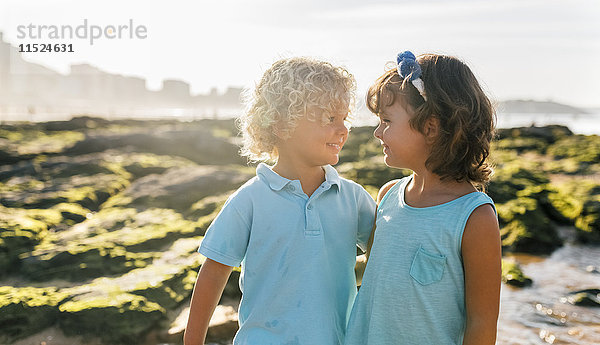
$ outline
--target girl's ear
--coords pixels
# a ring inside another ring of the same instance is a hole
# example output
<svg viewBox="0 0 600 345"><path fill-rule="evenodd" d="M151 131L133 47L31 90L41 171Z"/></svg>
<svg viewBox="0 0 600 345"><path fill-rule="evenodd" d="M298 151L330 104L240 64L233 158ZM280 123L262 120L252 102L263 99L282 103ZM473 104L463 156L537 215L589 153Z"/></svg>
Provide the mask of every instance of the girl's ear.
<svg viewBox="0 0 600 345"><path fill-rule="evenodd" d="M424 128L424 133L426 138L429 143L433 142L437 137L439 133L440 127L440 122L438 117L436 116L430 116L426 121Z"/></svg>

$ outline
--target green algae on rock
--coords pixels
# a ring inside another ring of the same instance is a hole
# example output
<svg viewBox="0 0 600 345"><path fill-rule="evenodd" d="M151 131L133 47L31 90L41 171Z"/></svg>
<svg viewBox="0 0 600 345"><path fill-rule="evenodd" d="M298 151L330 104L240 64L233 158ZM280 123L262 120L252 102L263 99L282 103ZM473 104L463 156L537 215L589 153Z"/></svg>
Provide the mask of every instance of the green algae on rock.
<svg viewBox="0 0 600 345"><path fill-rule="evenodd" d="M342 150L339 155L339 162L343 163L352 162L350 163L358 162L369 159L376 156L381 156L382 152L382 148L379 140L374 137L373 134L375 127L369 126L362 127L356 127L351 129L351 136L350 134ZM382 162L382 156L378 159Z"/></svg>
<svg viewBox="0 0 600 345"><path fill-rule="evenodd" d="M219 210L216 206L223 203L226 196L213 197L214 207L209 207L211 212L192 221L184 219L180 214L171 209L150 208L142 211L143 205L152 205L156 202L141 203L138 199L138 210L131 208L107 207L116 201L110 202L99 212L90 216L83 222L69 230L59 233L53 243L37 248L29 254L22 256L22 274L32 280L39 281L55 278L77 281L88 279L96 276L120 274L150 264L157 254L147 251L155 251L179 238L202 235ZM191 194L194 188L201 190L199 186L187 189ZM213 190L221 190L226 187L213 187ZM201 191L202 195L211 195L206 191ZM170 181L170 186L176 186L175 181ZM206 170L202 171L212 173L217 170ZM126 205L136 205L130 200ZM165 193L165 197L176 197ZM231 176L243 176L237 173Z"/></svg>
<svg viewBox="0 0 600 345"><path fill-rule="evenodd" d="M345 163L337 167L337 168L341 175L358 183L364 186L372 186L379 188L384 184L392 180L398 179L409 175L411 171L404 169L393 169L386 166L380 157L375 157L370 160L352 163Z"/></svg>
<svg viewBox="0 0 600 345"><path fill-rule="evenodd" d="M545 152L548 146L548 142L540 138L522 137L509 137L500 140L495 144L495 148L501 150L513 150L519 153L530 151L541 152Z"/></svg>
<svg viewBox="0 0 600 345"><path fill-rule="evenodd" d="M121 164L126 171L131 174L134 180L152 174L161 174L173 167L182 167L195 165L196 164L184 158L161 155L157 155L149 153L141 153L131 152L127 154L122 154L118 151L114 151L110 159Z"/></svg>
<svg viewBox="0 0 600 345"><path fill-rule="evenodd" d="M524 190L529 187L534 187L547 184L551 181L543 173L539 171L537 163L532 162L512 161L504 163L497 167L487 189L488 193L496 203L503 203L516 198L518 192Z"/></svg>
<svg viewBox="0 0 600 345"><path fill-rule="evenodd" d="M14 271L18 266L19 256L31 250L49 236L48 227L48 223L52 225L60 220L60 214L58 211L44 210L26 210L18 209L14 210L0 206L0 275Z"/></svg>
<svg viewBox="0 0 600 345"><path fill-rule="evenodd" d="M574 135L572 136L565 137L555 143L548 148L548 154L560 159L565 158L573 158L581 163L594 164L600 163L600 136L596 135ZM586 171L582 168L582 172Z"/></svg>
<svg viewBox="0 0 600 345"><path fill-rule="evenodd" d="M498 142L508 138L529 138L540 139L549 144L551 144L563 138L572 136L574 134L567 127L560 125L550 125L541 127L532 126L528 127L506 128L499 128L497 131Z"/></svg>
<svg viewBox="0 0 600 345"><path fill-rule="evenodd" d="M499 218L501 225L501 235L503 248L507 250L517 252L540 253L549 253L558 247L562 245L562 241L559 237L555 227L550 222L548 218L543 212L539 203L537 200L529 197L522 197L522 198L511 200L502 204L496 204Z"/></svg>
<svg viewBox="0 0 600 345"><path fill-rule="evenodd" d="M192 205L186 215L187 218L196 219L206 216L216 211L220 211L226 200L228 196L234 192L229 190L228 192L219 195L206 197L199 200Z"/></svg>
<svg viewBox="0 0 600 345"><path fill-rule="evenodd" d="M519 264L514 260L502 259L502 281L507 284L518 287L524 287L528 286L532 284L532 280L523 273L521 268Z"/></svg>
<svg viewBox="0 0 600 345"><path fill-rule="evenodd" d="M588 180L574 180L563 183L554 185L554 193L549 196L549 198L554 207L561 216L575 225L578 239L582 242L589 243L600 243L600 184L594 181Z"/></svg>
<svg viewBox="0 0 600 345"><path fill-rule="evenodd" d="M61 223L65 225L70 226L80 223L86 220L88 215L90 214L90 210L81 206L81 205L74 203L59 203L61 204L54 205L51 209L59 211L61 215L62 219Z"/></svg>
<svg viewBox="0 0 600 345"><path fill-rule="evenodd" d="M19 156L13 145L4 152L0 142L0 158L5 164L0 169L0 205L11 206L6 213L40 222L40 237L20 245L24 252L11 252L11 261L6 260L7 247L0 244L0 267L17 267L22 258L21 270L12 270L8 279L37 286L56 285L49 294L62 294L60 303L48 302L49 309L39 305L43 325L55 323L71 334L102 337L106 344L137 344L150 332L164 327L168 313L181 307L191 294L197 271L205 258L196 253L201 237L229 194L253 175L254 167L243 166L245 160L237 156L236 140L231 138L237 131L232 121L197 121L182 123L170 120L152 121L113 121L79 118L71 121L29 125L24 131L53 131L52 136L67 130L76 132L78 140L55 152L47 152L32 140L29 144L30 153ZM497 204L505 251L548 252L559 245L552 222L577 225L583 235L583 228L596 229L594 188L583 188L582 178L590 179L600 171L597 163L589 160L594 153L594 138L567 139L574 136L566 128L556 126L547 128L534 127L499 131L500 140L493 147L493 157L497 168L488 191ZM388 168L382 161L380 144L372 136L373 127L355 128L340 155L339 174L357 181L374 194L385 182L405 176L411 172ZM522 272L503 263L503 279L508 284L528 284ZM239 299L238 271L233 271L223 296ZM570 179L580 190L557 183ZM581 153L560 147L565 144L578 146ZM29 330L13 328L18 335ZM22 290L26 294L36 295L36 291ZM14 126L11 130L16 133L22 130Z"/></svg>
<svg viewBox="0 0 600 345"><path fill-rule="evenodd" d="M35 333L55 323L59 315L58 305L69 297L68 294L57 291L57 288L45 288L23 287L19 288L8 286L0 286L0 326L0 343L8 342L9 343L19 338L22 338Z"/></svg>
<svg viewBox="0 0 600 345"><path fill-rule="evenodd" d="M97 245L70 245L65 248L49 250L40 250L27 254L21 255L21 275L33 281L44 281L54 279L63 279L71 281L78 281L85 280L102 275L113 275L126 272L137 267L146 267L154 257L154 253L136 253L128 252L124 247L109 243Z"/></svg>
<svg viewBox="0 0 600 345"><path fill-rule="evenodd" d="M583 290L575 291L570 293L563 301L567 300L566 301L574 305L592 307L600 307L600 289L585 289Z"/></svg>
<svg viewBox="0 0 600 345"><path fill-rule="evenodd" d="M16 208L33 208L46 209L62 203L73 203L94 211L99 209L100 205L113 195L124 189L130 182L116 175L108 174L99 174L90 176L78 176L70 178L54 179L46 184L43 188L35 190L26 191L17 193L13 192L0 192L2 199L2 204L7 207Z"/></svg>
<svg viewBox="0 0 600 345"><path fill-rule="evenodd" d="M85 138L85 135L79 132L65 130L53 132L46 132L39 128L23 129L13 126L2 125L0 128L0 139L5 139L0 141L0 150L8 153L12 153L14 157L28 157L32 155L48 154L61 152L66 148Z"/></svg>
<svg viewBox="0 0 600 345"><path fill-rule="evenodd" d="M234 167L212 166L195 166L191 167L178 167L170 169L160 175L148 175L135 181L120 195L118 200L112 200L105 206L121 206L142 208L153 207L173 209L182 213L187 213L198 200L237 188L249 179L251 175Z"/></svg>
<svg viewBox="0 0 600 345"><path fill-rule="evenodd" d="M99 337L108 344L135 344L139 343L144 334L151 329L161 320L165 317L165 309L156 303L152 302L141 296L127 293L115 293L106 295L77 297L59 306L60 313L59 324L65 334L70 335L88 334Z"/></svg>
<svg viewBox="0 0 600 345"><path fill-rule="evenodd" d="M79 141L62 153L66 155L73 156L101 152L111 149L122 149L129 147L138 152L145 152L160 155L179 156L199 164L225 165L230 164L244 164L244 159L238 155L238 147L227 138L215 137L210 129L198 127L194 128L180 128L175 130L155 128L142 128L130 133L119 133L99 134L92 136L88 136L83 140Z"/></svg>

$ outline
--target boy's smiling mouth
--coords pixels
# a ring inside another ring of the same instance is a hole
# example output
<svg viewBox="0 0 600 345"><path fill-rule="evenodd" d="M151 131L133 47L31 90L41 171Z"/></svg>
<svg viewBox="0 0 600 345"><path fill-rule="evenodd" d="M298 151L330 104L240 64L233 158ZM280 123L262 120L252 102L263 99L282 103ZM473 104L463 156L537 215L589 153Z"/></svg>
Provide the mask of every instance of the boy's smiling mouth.
<svg viewBox="0 0 600 345"><path fill-rule="evenodd" d="M332 147L339 151L342 149L344 143L344 139L343 138L338 141L338 142L333 143L329 143L325 144L329 147Z"/></svg>

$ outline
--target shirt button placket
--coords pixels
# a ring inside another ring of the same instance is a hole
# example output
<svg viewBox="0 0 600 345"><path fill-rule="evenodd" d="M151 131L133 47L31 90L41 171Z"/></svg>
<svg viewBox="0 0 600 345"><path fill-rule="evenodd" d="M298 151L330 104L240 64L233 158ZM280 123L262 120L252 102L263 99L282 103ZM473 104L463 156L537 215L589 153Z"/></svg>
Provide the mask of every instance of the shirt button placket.
<svg viewBox="0 0 600 345"><path fill-rule="evenodd" d="M306 229L311 235L312 236L318 236L321 232L320 226L320 222L318 218L318 213L314 211L314 206L311 204L307 204L305 213L306 219L306 223L307 227Z"/></svg>

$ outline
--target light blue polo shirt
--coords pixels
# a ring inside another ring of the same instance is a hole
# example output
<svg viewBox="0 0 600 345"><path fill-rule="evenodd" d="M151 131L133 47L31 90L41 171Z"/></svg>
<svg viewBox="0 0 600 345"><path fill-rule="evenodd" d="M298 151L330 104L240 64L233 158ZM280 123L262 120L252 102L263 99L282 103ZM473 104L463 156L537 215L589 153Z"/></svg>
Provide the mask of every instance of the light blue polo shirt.
<svg viewBox="0 0 600 345"><path fill-rule="evenodd" d="M257 175L231 195L207 231L199 249L200 253L213 260L229 266L241 266L240 288L243 294L239 310L239 330L234 339L234 345L334 345L343 343L346 325L356 293L356 284L354 270L357 244L364 251L375 217L375 202L359 184L340 177L333 167L324 165L326 179L309 198L302 190L300 180L289 180L280 176L262 162L257 168Z"/></svg>

